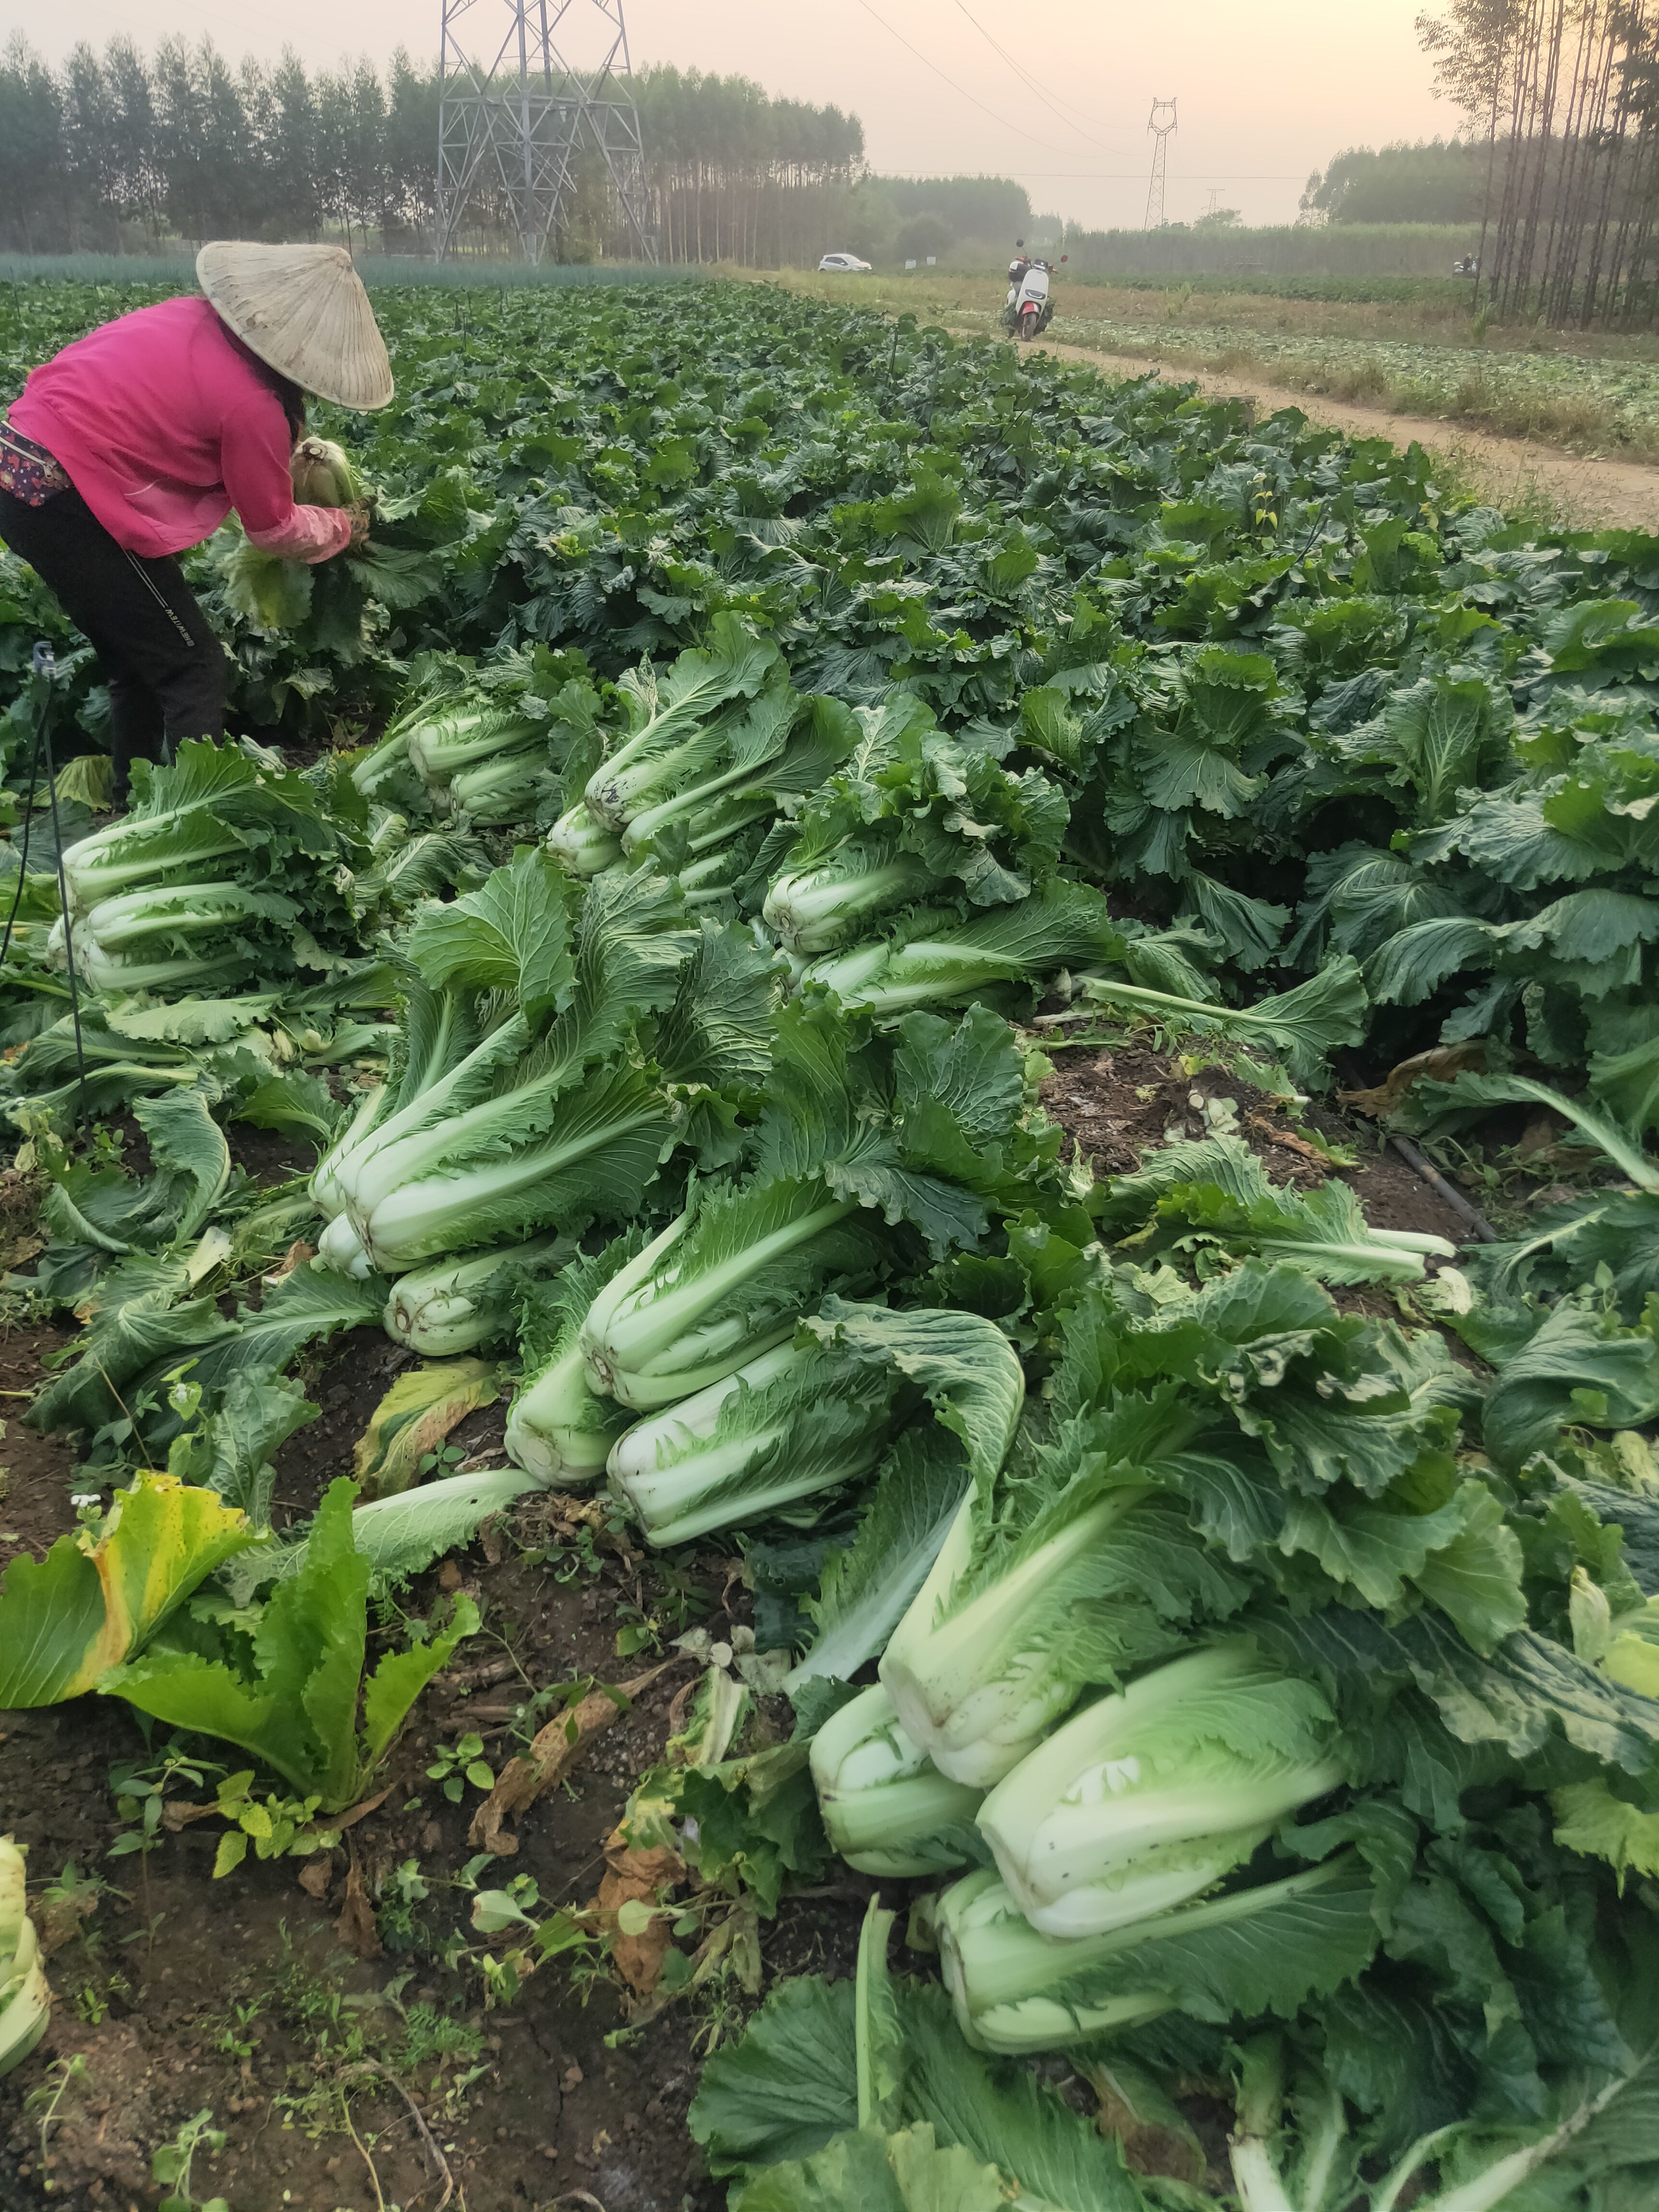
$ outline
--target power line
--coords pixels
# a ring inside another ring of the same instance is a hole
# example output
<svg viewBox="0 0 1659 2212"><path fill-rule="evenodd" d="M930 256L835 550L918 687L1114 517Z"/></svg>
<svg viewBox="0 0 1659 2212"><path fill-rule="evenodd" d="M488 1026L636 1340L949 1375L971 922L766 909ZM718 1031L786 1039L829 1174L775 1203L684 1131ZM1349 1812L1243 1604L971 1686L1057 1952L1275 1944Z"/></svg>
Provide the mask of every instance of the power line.
<svg viewBox="0 0 1659 2212"><path fill-rule="evenodd" d="M1177 173L1177 181L1204 182L1218 179L1224 184L1254 181L1285 181L1301 183L1305 181L1303 173L1272 174L1242 173L1203 173L1182 171ZM1037 172L1029 169L1017 169L1011 172L1016 179L1030 178L1090 181L1143 181L1146 173L1143 170L1129 173Z"/></svg>
<svg viewBox="0 0 1659 2212"><path fill-rule="evenodd" d="M1006 115L990 108L952 79L925 53L915 46L881 15L868 0L860 0L860 3L878 24L961 96L966 99L1004 129L1012 130L1034 144L1043 145L1046 142L1011 122Z"/></svg>
<svg viewBox="0 0 1659 2212"><path fill-rule="evenodd" d="M1044 89L1013 56L1008 53L966 6L965 0L955 0L957 8L1001 59L1066 129L1108 151L1106 143L1069 120Z"/></svg>

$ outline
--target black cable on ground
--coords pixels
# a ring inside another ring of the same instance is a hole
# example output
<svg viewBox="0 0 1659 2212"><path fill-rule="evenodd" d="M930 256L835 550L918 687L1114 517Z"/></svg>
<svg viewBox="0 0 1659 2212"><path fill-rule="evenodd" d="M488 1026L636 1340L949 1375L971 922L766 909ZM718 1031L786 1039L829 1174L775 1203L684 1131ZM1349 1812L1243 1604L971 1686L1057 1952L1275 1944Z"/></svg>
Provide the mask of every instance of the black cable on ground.
<svg viewBox="0 0 1659 2212"><path fill-rule="evenodd" d="M1393 1134L1387 1139L1409 1167L1437 1192L1445 1204L1468 1224L1476 1241L1492 1244L1500 1241L1497 1231L1480 1212L1413 1143L1401 1135Z"/></svg>
<svg viewBox="0 0 1659 2212"><path fill-rule="evenodd" d="M0 939L0 969L7 957L25 885L44 716L37 711L31 741L27 795L25 802L19 860L17 885Z"/></svg>
<svg viewBox="0 0 1659 2212"><path fill-rule="evenodd" d="M82 1119L86 1117L85 1066L71 921L50 728L53 685L56 675L55 653L48 641L39 641L33 647L32 665L38 691L34 738L31 758L30 811L32 815L37 762L44 758L61 908L77 1070L77 1104ZM24 885L23 866L27 859L27 823L26 819L24 852L12 911L14 919ZM9 920L6 935L9 944L12 922Z"/></svg>

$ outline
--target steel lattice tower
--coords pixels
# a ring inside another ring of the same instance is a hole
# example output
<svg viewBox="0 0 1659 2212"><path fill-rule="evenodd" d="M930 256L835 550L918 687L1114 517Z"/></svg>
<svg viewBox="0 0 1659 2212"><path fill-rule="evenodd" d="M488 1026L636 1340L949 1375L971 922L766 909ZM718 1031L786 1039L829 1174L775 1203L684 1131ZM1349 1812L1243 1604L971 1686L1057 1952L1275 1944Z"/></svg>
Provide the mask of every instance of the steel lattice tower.
<svg viewBox="0 0 1659 2212"><path fill-rule="evenodd" d="M1162 225L1166 218L1164 214L1168 139L1176 129L1176 100L1153 100L1148 129L1156 136L1145 225L1147 230Z"/></svg>
<svg viewBox="0 0 1659 2212"><path fill-rule="evenodd" d="M566 213L574 188L576 158L585 145L602 158L621 216L641 259L656 261L656 240L647 220L641 128L634 96L623 0L505 0L505 25L491 60L480 64L462 44L463 19L478 10L501 22L486 0L442 0L436 257L441 261L452 250L466 210L480 188L494 188L504 195L525 258L538 264ZM560 43L582 33L598 35L598 58L579 69L566 59Z"/></svg>

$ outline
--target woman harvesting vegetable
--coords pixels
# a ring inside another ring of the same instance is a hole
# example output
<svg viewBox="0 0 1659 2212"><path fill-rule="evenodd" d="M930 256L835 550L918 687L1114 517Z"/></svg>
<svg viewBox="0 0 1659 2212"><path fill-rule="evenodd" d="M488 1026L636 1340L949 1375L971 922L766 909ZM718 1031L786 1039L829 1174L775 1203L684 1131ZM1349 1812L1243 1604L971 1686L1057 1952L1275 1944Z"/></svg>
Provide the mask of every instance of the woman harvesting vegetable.
<svg viewBox="0 0 1659 2212"><path fill-rule="evenodd" d="M210 536L234 507L254 547L287 559L316 564L362 541L368 526L365 508L296 504L292 457L304 433L307 392L360 411L384 407L394 392L390 365L367 295L343 248L218 242L203 247L196 268L205 297L179 297L100 326L35 370L0 426L0 537L42 577L96 649L110 684L115 798L124 797L132 758L161 759L163 741L221 734L226 700L224 656L175 556Z"/></svg>

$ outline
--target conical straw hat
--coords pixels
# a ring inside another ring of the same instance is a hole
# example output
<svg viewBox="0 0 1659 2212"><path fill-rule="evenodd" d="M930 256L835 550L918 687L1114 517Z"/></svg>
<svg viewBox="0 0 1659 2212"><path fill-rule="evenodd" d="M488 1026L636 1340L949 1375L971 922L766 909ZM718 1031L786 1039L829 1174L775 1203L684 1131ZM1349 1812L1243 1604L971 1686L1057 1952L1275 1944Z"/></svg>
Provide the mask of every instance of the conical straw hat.
<svg viewBox="0 0 1659 2212"><path fill-rule="evenodd" d="M276 245L216 240L202 246L196 261L197 275L208 300L228 326L261 360L308 392L355 410L374 410L387 405L395 391L390 362L366 291L343 247L318 244Z"/></svg>

